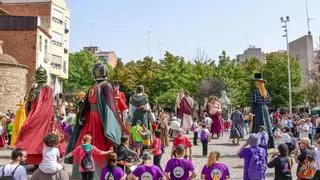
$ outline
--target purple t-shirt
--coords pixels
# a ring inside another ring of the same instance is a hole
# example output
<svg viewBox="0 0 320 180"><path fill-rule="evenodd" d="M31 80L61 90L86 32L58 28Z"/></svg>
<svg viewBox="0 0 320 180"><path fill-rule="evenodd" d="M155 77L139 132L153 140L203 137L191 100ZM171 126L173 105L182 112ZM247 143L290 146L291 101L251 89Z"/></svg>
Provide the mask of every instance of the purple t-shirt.
<svg viewBox="0 0 320 180"><path fill-rule="evenodd" d="M201 175L205 175L205 180L212 180L215 176L219 178L219 180L224 180L228 177L226 176L230 176L229 170L227 166L225 164L221 163L215 163L210 166L208 168L206 164L202 169Z"/></svg>
<svg viewBox="0 0 320 180"><path fill-rule="evenodd" d="M246 148L244 149L239 153L239 157L243 159L244 159L244 173L243 178L244 176L243 180L249 180L248 170L250 161L252 155L251 148ZM262 151L263 151L265 156L266 156L265 150L263 148Z"/></svg>
<svg viewBox="0 0 320 180"><path fill-rule="evenodd" d="M139 180L153 180L153 179L157 180L165 176L164 175L164 174L158 166L152 165L153 166L139 165L132 173L133 175L139 178Z"/></svg>
<svg viewBox="0 0 320 180"><path fill-rule="evenodd" d="M123 176L124 178L125 174L122 169L118 167L114 167L112 170L106 167L105 166L102 170L101 177L100 175L100 180L120 180Z"/></svg>
<svg viewBox="0 0 320 180"><path fill-rule="evenodd" d="M189 173L193 171L194 171L194 167L191 161L186 159L181 159L173 158L168 161L165 170L165 172L168 173L170 172L170 179L173 180L189 180Z"/></svg>

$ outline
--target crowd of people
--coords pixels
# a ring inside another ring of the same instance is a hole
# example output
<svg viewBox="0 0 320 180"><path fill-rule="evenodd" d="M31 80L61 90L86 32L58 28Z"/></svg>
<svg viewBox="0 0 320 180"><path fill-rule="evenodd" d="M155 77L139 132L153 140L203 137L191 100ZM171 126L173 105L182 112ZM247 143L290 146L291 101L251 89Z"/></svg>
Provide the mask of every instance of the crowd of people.
<svg viewBox="0 0 320 180"><path fill-rule="evenodd" d="M320 179L320 140L316 146L312 146L315 139L320 137L320 119L304 114L287 115L278 112L269 114L267 105L270 101L270 97L264 86L264 81L261 75L255 76L256 86L252 98L252 110L242 109L238 106L230 113L230 101L223 91L221 98L213 96L206 98L202 109L198 109L198 104L190 95L188 91L180 92L176 100L175 113L170 114L162 109L160 105L151 107L143 86L139 85L127 104L125 93L120 91L120 84L116 81L111 84L106 81L107 72L102 63L93 65L92 72L94 79L94 83L89 89L88 93L79 92L79 98L74 107L64 102L65 98L60 94L53 96L52 89L46 85L47 75L46 70L41 67L35 73L36 86L32 88L24 103L20 103L19 108L15 115L11 112L1 117L0 133L1 137L0 144L3 148L7 147L12 148L12 162L0 168L0 177L27 180L27 172L32 174L32 180L70 179L64 168L64 163L73 165L72 177L80 177L84 180L102 179L106 180L113 179L141 179L145 180L154 179L209 179L219 180L232 179L233 175L221 157L221 153L208 148L209 141L220 138L230 131L230 138L234 145L240 145L240 140L244 139L246 134L250 136L245 143L239 147L238 156L244 160L243 180L256 180L265 179L267 167L275 169L275 180L292 179L295 173L299 179ZM193 147L201 141L203 158L207 158L207 162L202 164L202 169L198 175L193 161ZM165 164L160 164L164 151L168 151L170 158ZM293 171L293 158L298 164L297 173ZM267 150L275 147L276 151L269 156ZM172 141L172 148L168 150L170 137ZM193 142L191 138L190 132L193 132Z"/></svg>

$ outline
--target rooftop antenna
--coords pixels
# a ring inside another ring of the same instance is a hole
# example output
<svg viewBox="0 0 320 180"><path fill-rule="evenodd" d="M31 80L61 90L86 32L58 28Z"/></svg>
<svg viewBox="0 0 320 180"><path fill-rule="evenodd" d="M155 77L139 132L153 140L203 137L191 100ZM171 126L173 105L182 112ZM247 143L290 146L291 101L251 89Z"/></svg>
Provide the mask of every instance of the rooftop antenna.
<svg viewBox="0 0 320 180"><path fill-rule="evenodd" d="M245 49L247 49L249 47L248 42L248 34L246 33L244 34L245 38Z"/></svg>
<svg viewBox="0 0 320 180"><path fill-rule="evenodd" d="M89 30L91 30L90 34L91 32L90 37L90 46L92 46L93 34L93 30L94 22L92 21L90 21L90 25L91 29Z"/></svg>
<svg viewBox="0 0 320 180"><path fill-rule="evenodd" d="M151 53L151 49L150 38L151 32L152 31L148 30L148 56L150 57Z"/></svg>
<svg viewBox="0 0 320 180"><path fill-rule="evenodd" d="M310 21L313 20L315 20L315 18L310 18L309 15L308 4L308 0L305 0L306 13L307 19L308 34L309 35L311 35L310 25Z"/></svg>

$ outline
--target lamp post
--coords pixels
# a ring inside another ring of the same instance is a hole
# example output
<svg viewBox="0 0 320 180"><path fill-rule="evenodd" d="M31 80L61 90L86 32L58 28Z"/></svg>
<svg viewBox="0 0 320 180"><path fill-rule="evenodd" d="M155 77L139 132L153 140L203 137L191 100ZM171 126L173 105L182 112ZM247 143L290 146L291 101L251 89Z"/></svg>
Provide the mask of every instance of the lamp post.
<svg viewBox="0 0 320 180"><path fill-rule="evenodd" d="M288 30L287 25L290 20L289 16L286 16L286 18L282 17L280 18L281 22L281 23L285 24L281 27L284 28L285 35L284 33L283 37L286 37L287 53L288 69L288 81L289 97L289 111L291 115L292 113L292 98L291 81L291 75L290 58L289 48L288 35Z"/></svg>

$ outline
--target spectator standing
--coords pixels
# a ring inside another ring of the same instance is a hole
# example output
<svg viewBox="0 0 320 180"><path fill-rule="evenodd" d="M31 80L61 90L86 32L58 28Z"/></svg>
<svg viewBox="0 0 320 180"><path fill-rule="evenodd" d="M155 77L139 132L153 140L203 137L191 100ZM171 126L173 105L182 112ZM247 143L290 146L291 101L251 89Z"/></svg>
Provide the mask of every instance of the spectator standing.
<svg viewBox="0 0 320 180"><path fill-rule="evenodd" d="M193 143L193 145L197 146L198 136L199 126L196 118L194 118L193 121L193 123L190 130L194 132Z"/></svg>
<svg viewBox="0 0 320 180"><path fill-rule="evenodd" d="M185 153L184 157L187 158L189 157L189 160L192 160L192 145L190 141L189 137L183 135L183 130L181 127L178 131L178 135L174 138L173 143L172 149L171 152L171 159L174 155L175 157L175 150L179 144L183 145L185 149Z"/></svg>
<svg viewBox="0 0 320 180"><path fill-rule="evenodd" d="M144 152L142 155L142 159L143 163L140 165L128 176L128 180L135 180L137 179L142 180L146 179L150 180L153 179L160 180L158 179L164 180L166 179L164 174L161 169L157 166L152 164L151 159L152 159L152 155L148 152Z"/></svg>
<svg viewBox="0 0 320 180"><path fill-rule="evenodd" d="M211 137L210 132L207 126L204 124L203 126L202 124L202 129L200 134L200 138L202 145L203 152L203 156L207 156L208 150L208 142L209 142Z"/></svg>
<svg viewBox="0 0 320 180"><path fill-rule="evenodd" d="M295 152L296 161L298 162L297 173L297 177L301 179L309 179L313 177L315 175L317 167L315 160L315 154L313 150L311 148L310 143L311 143L309 138L301 138L299 142L300 152L298 151Z"/></svg>
<svg viewBox="0 0 320 180"><path fill-rule="evenodd" d="M140 153L142 148L142 141L143 129L141 125L142 123L139 119L136 124L137 125L132 126L131 131L131 133L133 141L132 143L133 149L140 157Z"/></svg>
<svg viewBox="0 0 320 180"><path fill-rule="evenodd" d="M318 139L317 144L314 150L315 151L315 155L317 163L317 169L316 173L313 178L313 180L317 180L320 179L320 139L319 141Z"/></svg>
<svg viewBox="0 0 320 180"><path fill-rule="evenodd" d="M195 178L196 176L194 167L191 161L183 158L185 150L183 145L178 145L176 149L176 157L173 158L168 161L165 169L166 177L167 179L176 180L189 180ZM191 172L191 176L190 174Z"/></svg>
<svg viewBox="0 0 320 180"><path fill-rule="evenodd" d="M260 180L265 178L267 162L266 161L267 156L266 153L265 149L258 147L260 135L255 134L251 134L248 139L246 143L243 146L238 152L239 157L244 160L244 173L243 180L253 180L251 179L257 180L255 179ZM250 147L245 148L247 147L245 146L250 145Z"/></svg>
<svg viewBox="0 0 320 180"><path fill-rule="evenodd" d="M161 163L162 152L161 147L161 132L158 130L156 130L155 133L155 137L152 143L151 149L148 151L151 151L152 152L154 157L153 158L153 164L157 166L162 170L161 166L160 162Z"/></svg>
<svg viewBox="0 0 320 180"><path fill-rule="evenodd" d="M309 138L309 131L310 127L303 118L302 120L301 118L300 123L300 124L298 128L299 130L299 139L305 138Z"/></svg>
<svg viewBox="0 0 320 180"><path fill-rule="evenodd" d="M22 166L19 164L25 162L27 158L27 153L23 150L19 148L12 150L11 156L12 162L1 167L0 170L0 177L9 179L11 176L11 179L18 180L27 180L27 174L26 169Z"/></svg>
<svg viewBox="0 0 320 180"><path fill-rule="evenodd" d="M94 162L93 157L97 155L106 155L114 150L112 148L108 151L103 151L99 150L96 146L91 145L92 137L88 134L83 137L83 141L82 145L77 146L72 152L68 154L63 158L59 161L61 162L65 159L74 156L75 164L79 164L79 172L81 172L82 176L82 180L93 180L94 178L95 166ZM85 160L91 164L89 168L85 167L88 165L83 161Z"/></svg>
<svg viewBox="0 0 320 180"><path fill-rule="evenodd" d="M285 144L281 144L277 147L278 151L279 152L274 153L270 161L267 166L269 167L267 168L275 168L275 175L274 180L292 180L292 167L293 163L292 159L288 156L289 150L288 146Z"/></svg>
<svg viewBox="0 0 320 180"><path fill-rule="evenodd" d="M126 176L126 175L120 167L117 167L117 154L112 152L113 153L108 154L107 160L107 164L102 170L101 177L100 175L100 180L107 180L111 179L114 180L125 180Z"/></svg>
<svg viewBox="0 0 320 180"><path fill-rule="evenodd" d="M203 167L202 170L201 175L201 179L210 180L223 180L230 179L230 175L228 167L223 163L220 162L220 157L221 157L219 152L210 152L208 159L208 164Z"/></svg>

